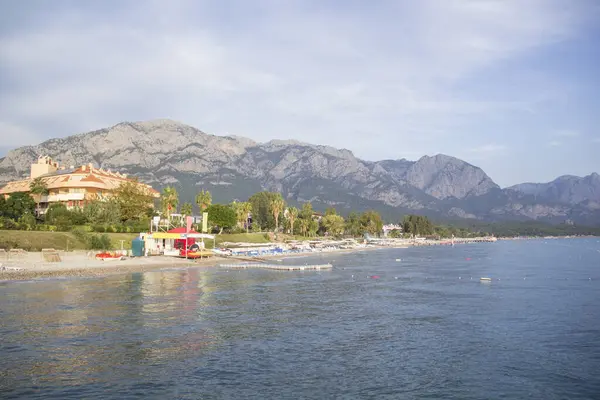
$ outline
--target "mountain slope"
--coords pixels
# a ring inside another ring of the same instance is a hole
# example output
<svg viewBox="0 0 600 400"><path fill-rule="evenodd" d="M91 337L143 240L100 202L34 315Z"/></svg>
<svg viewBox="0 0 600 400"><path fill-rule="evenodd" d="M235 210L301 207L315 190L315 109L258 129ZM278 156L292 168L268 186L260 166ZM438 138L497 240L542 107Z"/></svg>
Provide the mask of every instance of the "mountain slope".
<svg viewBox="0 0 600 400"><path fill-rule="evenodd" d="M416 161L400 160L366 161L356 158L351 151L293 141L276 140L265 143L258 143L244 137L226 137L211 135L189 126L168 119L133 123L125 122L109 128L59 139L52 139L35 146L26 146L9 152L0 162L0 183L28 176L30 164L40 155L47 154L67 166L92 162L98 166L136 175L157 188L172 184L178 188L182 201L193 201L193 196L202 188L210 190L216 202L226 202L236 199L245 199L255 192L262 190L280 191L290 204L311 201L317 209L333 205L343 211L377 208L396 218L406 212L417 212L438 218L455 217L490 220L501 219L533 219L558 220L584 214L587 219L599 212L594 207L595 198L585 198L583 190L577 191L579 198L590 202L579 202L578 211L552 198L539 201L525 189L502 190L480 168L446 155L426 156Z"/></svg>
<svg viewBox="0 0 600 400"><path fill-rule="evenodd" d="M507 188L524 194L530 194L543 201L550 201L564 204L575 205L587 201L600 202L600 176L596 172L584 177L580 177L568 175L562 176L551 182L545 183L524 183Z"/></svg>

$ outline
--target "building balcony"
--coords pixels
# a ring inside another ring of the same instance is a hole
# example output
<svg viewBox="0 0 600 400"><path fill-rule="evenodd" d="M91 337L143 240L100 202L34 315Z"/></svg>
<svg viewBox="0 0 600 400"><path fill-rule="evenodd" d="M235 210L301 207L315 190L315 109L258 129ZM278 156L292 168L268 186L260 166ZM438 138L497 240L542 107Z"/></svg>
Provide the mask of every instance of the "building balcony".
<svg viewBox="0 0 600 400"><path fill-rule="evenodd" d="M40 203L44 203L63 202L70 201L85 200L85 193L62 193L60 194L52 194L45 196L41 196Z"/></svg>

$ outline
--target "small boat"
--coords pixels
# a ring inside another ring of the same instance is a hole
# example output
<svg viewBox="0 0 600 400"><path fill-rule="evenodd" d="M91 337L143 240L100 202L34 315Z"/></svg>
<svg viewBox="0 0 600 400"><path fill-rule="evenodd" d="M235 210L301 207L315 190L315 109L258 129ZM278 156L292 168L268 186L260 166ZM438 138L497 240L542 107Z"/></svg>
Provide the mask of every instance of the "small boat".
<svg viewBox="0 0 600 400"><path fill-rule="evenodd" d="M394 261L399 262L403 261L399 258L398 258Z"/></svg>
<svg viewBox="0 0 600 400"><path fill-rule="evenodd" d="M98 260L105 261L111 261L122 260L126 258L122 255L120 254L116 254L105 252L104 253L100 253L96 254L95 258Z"/></svg>
<svg viewBox="0 0 600 400"><path fill-rule="evenodd" d="M480 281L485 282L491 282L492 280L492 278L486 277L482 277L481 276Z"/></svg>

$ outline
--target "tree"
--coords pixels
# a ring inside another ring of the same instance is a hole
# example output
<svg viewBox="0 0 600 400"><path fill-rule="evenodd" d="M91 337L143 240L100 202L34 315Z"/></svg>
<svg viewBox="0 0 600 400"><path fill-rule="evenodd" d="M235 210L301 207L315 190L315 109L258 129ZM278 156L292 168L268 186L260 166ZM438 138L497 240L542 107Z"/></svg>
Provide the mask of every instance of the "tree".
<svg viewBox="0 0 600 400"><path fill-rule="evenodd" d="M398 229L394 229L389 232L389 236L392 238L401 238L402 236L402 231Z"/></svg>
<svg viewBox="0 0 600 400"><path fill-rule="evenodd" d="M345 225L344 224L344 218L338 215L333 214L329 214L322 218L321 223L326 232L334 236L339 236L343 234Z"/></svg>
<svg viewBox="0 0 600 400"><path fill-rule="evenodd" d="M345 232L350 235L354 237L360 236L363 232L361 228L360 220L360 216L355 212L350 212L348 216L345 221Z"/></svg>
<svg viewBox="0 0 600 400"><path fill-rule="evenodd" d="M307 219L312 219L312 217L314 213L313 208L311 202L307 202L303 203L302 208L300 212L300 218Z"/></svg>
<svg viewBox="0 0 600 400"><path fill-rule="evenodd" d="M139 183L137 179L132 180L123 181L113 193L113 195L109 201L115 202L119 210L119 218L123 221L136 221L145 220L149 214L149 209L153 209L153 205L154 199L148 187Z"/></svg>
<svg viewBox="0 0 600 400"><path fill-rule="evenodd" d="M257 226L261 230L269 230L275 228L275 220L270 207L271 200L281 195L277 193L263 191L256 193L249 198L247 202L251 203L252 221L253 226Z"/></svg>
<svg viewBox="0 0 600 400"><path fill-rule="evenodd" d="M162 210L166 216L170 221L170 216L173 211L175 211L177 206L179 202L177 190L174 187L168 186L163 189L161 198Z"/></svg>
<svg viewBox="0 0 600 400"><path fill-rule="evenodd" d="M434 227L430 220L426 216L416 215L411 215L404 216L402 223L403 231L408 234L415 235L432 235L434 232Z"/></svg>
<svg viewBox="0 0 600 400"><path fill-rule="evenodd" d="M308 235L312 237L316 236L319 228L319 223L315 220L311 218L312 219L308 220Z"/></svg>
<svg viewBox="0 0 600 400"><path fill-rule="evenodd" d="M328 207L325 212L325 216L333 215L337 215L337 212L335 208L333 207Z"/></svg>
<svg viewBox="0 0 600 400"><path fill-rule="evenodd" d="M303 236L306 237L308 230L309 232L310 224L311 220L303 218L302 218L298 220L300 230Z"/></svg>
<svg viewBox="0 0 600 400"><path fill-rule="evenodd" d="M236 214L234 210L231 206L227 205L217 204L213 204L207 208L208 216L208 222L214 230L214 228L219 229L219 235L225 229L230 229L235 226L237 221Z"/></svg>
<svg viewBox="0 0 600 400"><path fill-rule="evenodd" d="M16 192L11 194L5 202L4 207L4 212L5 216L14 220L18 220L22 215L28 213L34 215L36 203L32 197L28 193L22 192Z"/></svg>
<svg viewBox="0 0 600 400"><path fill-rule="evenodd" d="M6 213L7 212L6 205L6 200L4 196L5 195L0 195L0 217L4 217L7 216Z"/></svg>
<svg viewBox="0 0 600 400"><path fill-rule="evenodd" d="M280 214L282 213L285 207L285 202L284 200L278 192L277 196L273 197L270 201L269 205L275 221L275 231L278 231L279 225L278 223Z"/></svg>
<svg viewBox="0 0 600 400"><path fill-rule="evenodd" d="M363 213L360 218L360 226L362 230L374 235L378 235L381 233L383 226L383 222L380 215L376 211L370 210Z"/></svg>
<svg viewBox="0 0 600 400"><path fill-rule="evenodd" d="M242 209L242 213L244 217L244 222L246 229L246 231L248 234L250 225L248 224L249 215L252 211L252 204L249 202L243 202L241 207Z"/></svg>
<svg viewBox="0 0 600 400"><path fill-rule="evenodd" d="M29 186L30 188L30 192L34 197L36 204L36 215L39 211L39 205L41 201L41 197L49 194L48 188L45 182L41 177L37 177L31 181Z"/></svg>
<svg viewBox="0 0 600 400"><path fill-rule="evenodd" d="M248 202L240 202L234 201L231 205L236 215L237 223L241 230L245 228L248 233L249 228L248 221L248 216L251 211L251 204Z"/></svg>
<svg viewBox="0 0 600 400"><path fill-rule="evenodd" d="M52 203L48 208L45 214L45 221L47 224L56 225L60 231L67 229L73 225L70 216L71 218L70 212L67 208L63 203Z"/></svg>
<svg viewBox="0 0 600 400"><path fill-rule="evenodd" d="M95 225L98 224L113 224L118 223L122 220L119 202L110 199L109 201L94 200L86 204L83 210L83 214L88 222Z"/></svg>
<svg viewBox="0 0 600 400"><path fill-rule="evenodd" d="M291 207L289 208L288 209L288 218L290 226L290 232L293 236L294 232L294 224L298 217L299 211L296 207Z"/></svg>
<svg viewBox="0 0 600 400"><path fill-rule="evenodd" d="M199 208L201 212L204 212L212 203L212 196L210 192L208 191L202 190L195 196L195 201Z"/></svg>
<svg viewBox="0 0 600 400"><path fill-rule="evenodd" d="M192 204L190 203L184 203L181 207L181 213L186 216L191 216L192 214Z"/></svg>

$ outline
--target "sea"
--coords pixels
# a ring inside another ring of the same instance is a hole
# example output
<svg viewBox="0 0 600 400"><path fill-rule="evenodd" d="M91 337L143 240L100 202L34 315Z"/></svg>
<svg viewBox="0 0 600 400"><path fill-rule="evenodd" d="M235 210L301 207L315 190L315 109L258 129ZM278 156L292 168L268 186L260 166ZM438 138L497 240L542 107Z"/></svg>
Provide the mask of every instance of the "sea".
<svg viewBox="0 0 600 400"><path fill-rule="evenodd" d="M600 242L599 238L498 241L494 243L374 250L351 253L332 253L278 261L284 264L310 264L330 262L334 269L317 271L230 270L223 267L176 269L94 278L70 278L0 283L0 399L491 399L600 399Z"/></svg>

